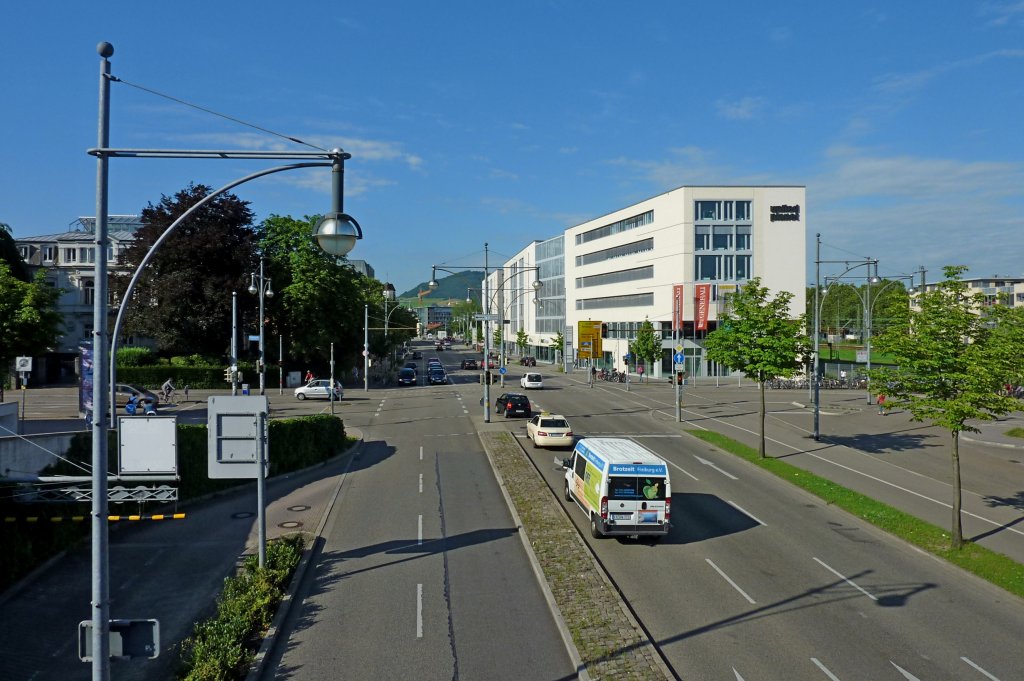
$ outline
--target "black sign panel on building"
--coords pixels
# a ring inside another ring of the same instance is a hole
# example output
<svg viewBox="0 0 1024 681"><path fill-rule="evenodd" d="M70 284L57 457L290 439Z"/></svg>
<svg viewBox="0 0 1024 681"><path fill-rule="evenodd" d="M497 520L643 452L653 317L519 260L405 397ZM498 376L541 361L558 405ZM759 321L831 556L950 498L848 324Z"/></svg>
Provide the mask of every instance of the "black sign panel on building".
<svg viewBox="0 0 1024 681"><path fill-rule="evenodd" d="M770 221L800 221L800 205L781 205L779 206L770 206Z"/></svg>

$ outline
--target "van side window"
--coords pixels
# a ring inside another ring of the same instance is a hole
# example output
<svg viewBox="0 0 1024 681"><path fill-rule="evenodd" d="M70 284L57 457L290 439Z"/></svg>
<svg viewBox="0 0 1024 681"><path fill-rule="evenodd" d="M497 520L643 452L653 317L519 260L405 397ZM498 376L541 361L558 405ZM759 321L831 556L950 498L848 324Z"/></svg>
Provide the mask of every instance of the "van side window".
<svg viewBox="0 0 1024 681"><path fill-rule="evenodd" d="M574 465L574 470L576 475L581 478L584 478L586 467L586 459L578 454L576 454Z"/></svg>

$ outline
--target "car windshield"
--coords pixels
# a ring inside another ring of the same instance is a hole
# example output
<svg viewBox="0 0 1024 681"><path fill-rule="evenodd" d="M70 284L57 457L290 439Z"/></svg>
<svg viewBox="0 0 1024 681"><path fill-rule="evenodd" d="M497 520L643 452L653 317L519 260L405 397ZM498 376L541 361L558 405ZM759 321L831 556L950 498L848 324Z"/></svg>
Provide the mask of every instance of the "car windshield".
<svg viewBox="0 0 1024 681"><path fill-rule="evenodd" d="M608 495L609 500L637 500L641 501L648 500L665 500L665 479L661 477L633 476L613 476L609 478Z"/></svg>
<svg viewBox="0 0 1024 681"><path fill-rule="evenodd" d="M564 419L554 418L546 418L540 420L540 427L547 428L569 428L568 422Z"/></svg>

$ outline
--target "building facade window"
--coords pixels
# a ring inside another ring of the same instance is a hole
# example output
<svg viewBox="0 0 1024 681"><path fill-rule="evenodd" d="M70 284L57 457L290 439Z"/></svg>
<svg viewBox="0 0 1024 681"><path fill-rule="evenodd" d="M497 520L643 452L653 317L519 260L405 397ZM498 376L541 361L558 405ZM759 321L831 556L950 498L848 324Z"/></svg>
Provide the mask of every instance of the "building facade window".
<svg viewBox="0 0 1024 681"><path fill-rule="evenodd" d="M95 263L95 249L86 247L78 248L78 263L93 264Z"/></svg>
<svg viewBox="0 0 1024 681"><path fill-rule="evenodd" d="M77 248L64 248L63 251L63 261L65 264L76 263L77 261Z"/></svg>
<svg viewBox="0 0 1024 681"><path fill-rule="evenodd" d="M648 238L642 240L603 250L590 253L583 255L576 256L575 261L577 266L593 264L620 257L631 255L642 252L649 251L654 249L654 238Z"/></svg>
<svg viewBox="0 0 1024 681"><path fill-rule="evenodd" d="M624 270L585 277L580 277L576 278L576 288L582 288L640 280L651 279L654 277L654 269L652 265Z"/></svg>
<svg viewBox="0 0 1024 681"><path fill-rule="evenodd" d="M576 310L588 310L627 307L652 307L654 299L653 292L627 295L596 298L580 299L576 299Z"/></svg>
<svg viewBox="0 0 1024 681"><path fill-rule="evenodd" d="M653 223L654 211L650 210L643 213L577 234L575 238L576 245L581 245L600 238L627 231L646 225Z"/></svg>
<svg viewBox="0 0 1024 681"><path fill-rule="evenodd" d="M42 250L42 262L54 262L56 255L56 246L43 246L41 250Z"/></svg>
<svg viewBox="0 0 1024 681"><path fill-rule="evenodd" d="M727 200L705 201L695 201L694 248L694 280L699 281L744 281L752 277L752 247L751 201L731 201Z"/></svg>
<svg viewBox="0 0 1024 681"><path fill-rule="evenodd" d="M93 305L95 300L95 292L94 281L91 279L87 279L82 282L81 294L82 292L82 303L85 305Z"/></svg>

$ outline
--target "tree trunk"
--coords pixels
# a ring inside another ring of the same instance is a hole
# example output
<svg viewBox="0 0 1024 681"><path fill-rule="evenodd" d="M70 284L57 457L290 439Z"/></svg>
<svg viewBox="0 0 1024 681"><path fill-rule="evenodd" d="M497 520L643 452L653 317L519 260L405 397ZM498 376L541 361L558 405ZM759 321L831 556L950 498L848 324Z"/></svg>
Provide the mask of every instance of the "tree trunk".
<svg viewBox="0 0 1024 681"><path fill-rule="evenodd" d="M763 459L766 457L765 440L765 422L766 418L765 397L765 381L763 377L761 378L759 391L760 393L760 408L759 412L760 424L759 457Z"/></svg>
<svg viewBox="0 0 1024 681"><path fill-rule="evenodd" d="M952 437L951 447L953 495L952 513L953 511L951 534L951 544L953 549L961 549L963 542L961 515L961 484L959 454L958 447L959 435L959 431L953 431L951 435Z"/></svg>

